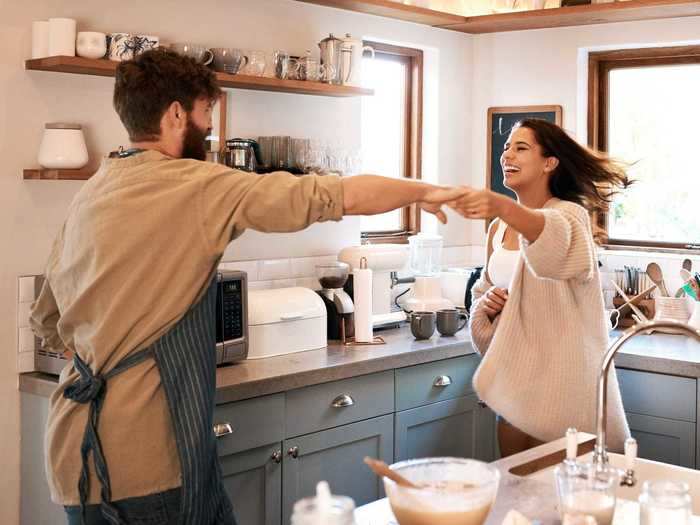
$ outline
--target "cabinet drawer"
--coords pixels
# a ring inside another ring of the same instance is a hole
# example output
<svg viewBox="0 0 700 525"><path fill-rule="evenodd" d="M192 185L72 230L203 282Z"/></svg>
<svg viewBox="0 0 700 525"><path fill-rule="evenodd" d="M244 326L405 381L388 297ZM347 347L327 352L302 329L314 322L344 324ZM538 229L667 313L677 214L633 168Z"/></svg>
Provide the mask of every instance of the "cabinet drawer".
<svg viewBox="0 0 700 525"><path fill-rule="evenodd" d="M394 395L393 370L361 376L303 388L287 392L286 429L287 437L293 437L381 415L392 413L394 409Z"/></svg>
<svg viewBox="0 0 700 525"><path fill-rule="evenodd" d="M477 354L432 362L396 370L396 410L400 411L432 403L460 397L473 393L472 378L480 360Z"/></svg>
<svg viewBox="0 0 700 525"><path fill-rule="evenodd" d="M214 412L214 426L220 425L219 429L223 432L228 432L226 425L230 425L230 433L225 433L217 438L217 453L222 456L258 447L276 442L281 442L284 437L284 417L285 399L283 393L231 403L216 406Z"/></svg>
<svg viewBox="0 0 700 525"><path fill-rule="evenodd" d="M686 421L696 421L696 380L694 379L626 369L618 369L617 373L625 412Z"/></svg>

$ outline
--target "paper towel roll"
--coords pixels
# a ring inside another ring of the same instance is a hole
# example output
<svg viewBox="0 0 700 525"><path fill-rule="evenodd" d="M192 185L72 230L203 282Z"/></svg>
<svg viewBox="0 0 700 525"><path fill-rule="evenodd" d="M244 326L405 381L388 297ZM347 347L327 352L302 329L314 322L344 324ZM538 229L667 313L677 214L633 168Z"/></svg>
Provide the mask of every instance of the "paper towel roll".
<svg viewBox="0 0 700 525"><path fill-rule="evenodd" d="M358 268L353 271L354 322L355 334L355 341L364 343L373 342L372 310L372 270L367 268Z"/></svg>
<svg viewBox="0 0 700 525"><path fill-rule="evenodd" d="M68 18L49 18L49 56L75 56L76 30L76 20Z"/></svg>
<svg viewBox="0 0 700 525"><path fill-rule="evenodd" d="M43 58L49 56L49 21L34 21L32 25L32 59Z"/></svg>

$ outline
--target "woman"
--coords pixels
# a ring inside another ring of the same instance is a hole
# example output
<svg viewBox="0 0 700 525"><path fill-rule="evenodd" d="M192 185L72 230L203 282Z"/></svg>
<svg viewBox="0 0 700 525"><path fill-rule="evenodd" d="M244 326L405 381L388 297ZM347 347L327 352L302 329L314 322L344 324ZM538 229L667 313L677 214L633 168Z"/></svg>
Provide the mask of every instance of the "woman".
<svg viewBox="0 0 700 525"><path fill-rule="evenodd" d="M631 184L622 167L576 143L558 126L542 120L526 119L514 125L501 157L504 185L516 193L517 201L488 190L472 190L452 205L464 217L474 219L495 218L489 228L485 271L474 287L470 323L473 345L484 357L473 380L480 398L499 414L498 439L503 457L564 436L567 427L595 433L596 389L602 355L608 346L608 333L589 212L606 210L615 191ZM625 438L629 436L615 373L611 366L608 397L608 447L620 451Z"/></svg>

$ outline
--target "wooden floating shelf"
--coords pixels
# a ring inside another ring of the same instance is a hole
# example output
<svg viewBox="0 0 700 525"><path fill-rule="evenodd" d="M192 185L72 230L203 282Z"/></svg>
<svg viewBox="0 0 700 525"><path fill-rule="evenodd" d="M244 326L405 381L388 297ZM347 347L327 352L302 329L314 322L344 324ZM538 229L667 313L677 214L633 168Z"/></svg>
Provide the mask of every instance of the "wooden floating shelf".
<svg viewBox="0 0 700 525"><path fill-rule="evenodd" d="M78 169L51 169L36 168L32 169L23 169L23 178L26 180L87 180L94 174L94 170Z"/></svg>
<svg viewBox="0 0 700 525"><path fill-rule="evenodd" d="M221 87L228 88L290 93L335 97L371 96L374 92L370 89L341 85L336 85L319 82L291 80L283 80L275 78L240 75L234 75L217 72L216 75ZM38 59L25 60L25 69L43 71L102 76L114 76L118 62L111 61L106 59L91 59L80 57L55 56Z"/></svg>
<svg viewBox="0 0 700 525"><path fill-rule="evenodd" d="M596 24L695 16L700 16L700 0L634 0L547 9L524 11L468 17L444 13L387 0L296 0L301 2L310 3L414 22L471 34L476 34Z"/></svg>

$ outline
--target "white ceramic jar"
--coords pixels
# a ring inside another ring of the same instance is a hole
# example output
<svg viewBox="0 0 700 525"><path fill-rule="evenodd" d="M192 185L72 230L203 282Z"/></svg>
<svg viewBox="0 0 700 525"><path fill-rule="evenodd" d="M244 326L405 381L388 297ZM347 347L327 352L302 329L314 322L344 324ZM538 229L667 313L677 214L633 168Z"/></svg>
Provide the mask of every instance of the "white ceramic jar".
<svg viewBox="0 0 700 525"><path fill-rule="evenodd" d="M106 38L106 34L99 32L78 32L76 43L76 51L78 56L94 59L98 59L104 57L107 51Z"/></svg>
<svg viewBox="0 0 700 525"><path fill-rule="evenodd" d="M46 123L37 161L43 168L52 169L78 169L84 167L88 161L88 153L82 130L81 125L68 123Z"/></svg>

